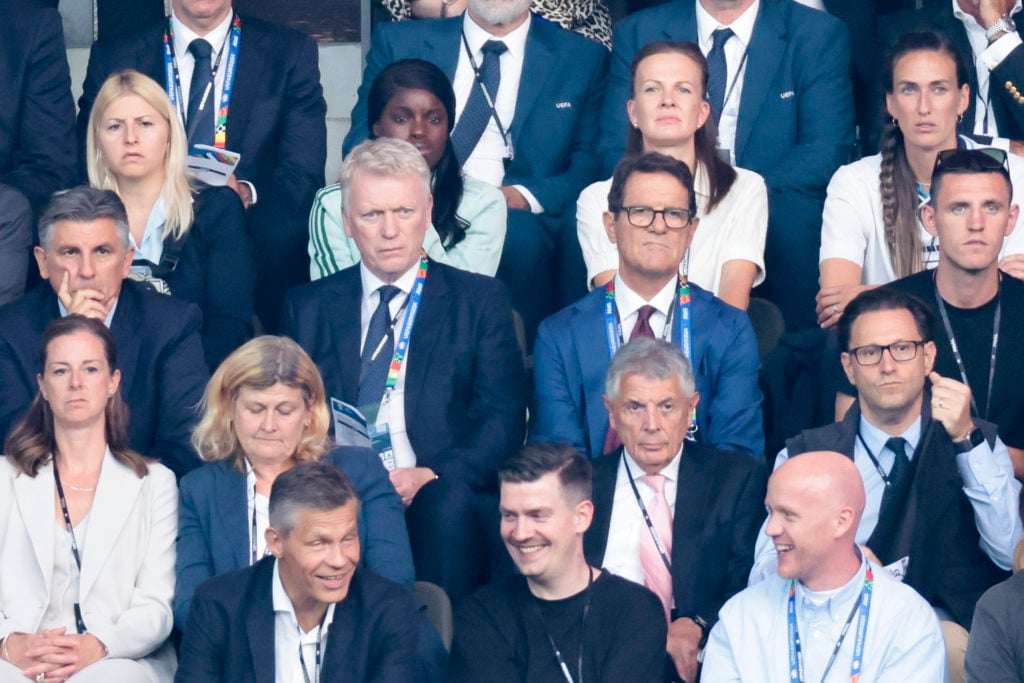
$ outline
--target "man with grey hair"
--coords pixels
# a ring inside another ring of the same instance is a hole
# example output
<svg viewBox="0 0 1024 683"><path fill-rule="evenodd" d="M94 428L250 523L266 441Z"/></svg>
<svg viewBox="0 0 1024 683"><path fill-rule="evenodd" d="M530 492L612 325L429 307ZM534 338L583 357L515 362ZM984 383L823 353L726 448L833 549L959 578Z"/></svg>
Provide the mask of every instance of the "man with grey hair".
<svg viewBox="0 0 1024 683"><path fill-rule="evenodd" d="M743 454L716 449L686 440L699 399L690 365L678 346L661 340L638 337L620 348L607 370L605 402L612 425L621 437L622 447L594 460L594 519L583 541L588 561L620 576L645 585L660 597L669 624L665 680L697 681L698 655L723 603L745 586L747 573L753 562L753 547L763 509L766 475L763 463Z"/></svg>
<svg viewBox="0 0 1024 683"><path fill-rule="evenodd" d="M334 682L351 681L410 682L414 680L417 613L411 596L406 589L359 566L360 544L358 531L359 499L345 475L327 462L300 463L277 477L271 490L266 541L271 554L252 566L208 580L198 588L192 602L182 644L176 680L185 683L228 683L257 680Z"/></svg>
<svg viewBox="0 0 1024 683"><path fill-rule="evenodd" d="M37 393L38 352L43 331L52 320L72 313L104 320L116 340L121 361L121 391L130 408L129 436L132 448L145 455L159 459L180 477L201 463L189 442L195 419L194 406L199 402L208 377L199 334L203 318L197 306L153 291L127 278L134 251L129 245L127 216L123 205L115 192L82 186L55 195L39 219L40 246L35 248L35 257L44 282L22 298L0 309L0 435L5 437Z"/></svg>
<svg viewBox="0 0 1024 683"><path fill-rule="evenodd" d="M282 317L282 329L308 351L322 372L334 415L336 439L348 434L339 425L349 424L376 448L408 510L406 516L418 579L440 584L455 602L484 582L487 575L487 538L495 557L507 561L498 541L496 521L496 466L522 444L526 400L524 370L516 338L507 289L492 278L469 273L429 260L421 248L431 217L430 172L421 154L407 141L383 138L359 144L346 158L341 171L344 226L361 254L362 263L288 292Z"/></svg>

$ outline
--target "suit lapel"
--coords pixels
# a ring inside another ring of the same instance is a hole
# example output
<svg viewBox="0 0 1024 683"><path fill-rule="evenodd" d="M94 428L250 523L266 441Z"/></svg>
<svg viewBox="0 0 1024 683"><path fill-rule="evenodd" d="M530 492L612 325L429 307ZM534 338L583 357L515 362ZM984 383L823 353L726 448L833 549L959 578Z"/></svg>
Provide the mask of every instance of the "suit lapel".
<svg viewBox="0 0 1024 683"><path fill-rule="evenodd" d="M709 471L707 455L698 444L686 442L679 464L673 521L672 573L673 579L673 592L677 603L692 592L690 585L684 585L684 581L693 581L698 575L697 565L700 559L700 541L704 535L707 520L715 502L711 500L711 492L717 489L717 475L713 469ZM690 544L683 543L681 539L693 539Z"/></svg>
<svg viewBox="0 0 1024 683"><path fill-rule="evenodd" d="M698 32L695 9L695 4L689 0L683 0L675 4L681 9L674 14L674 21L667 23L662 29L662 40L687 40L695 43L699 42Z"/></svg>
<svg viewBox="0 0 1024 683"><path fill-rule="evenodd" d="M589 451L592 457L601 456L609 424L608 415L603 403L604 381L610 358L604 327L604 317L602 309L603 296L590 295L575 306L574 318L571 328L573 337L572 342L578 359L582 394L579 398L579 408L587 421L584 426L589 442Z"/></svg>
<svg viewBox="0 0 1024 683"><path fill-rule="evenodd" d="M248 534L251 522L247 519L248 499L246 477L227 461L222 461L213 470L215 474L213 481L213 500L219 501L217 505L217 518L220 528L219 532L212 534L213 538L223 538L231 551L234 567L247 567L250 562L249 552L251 544Z"/></svg>
<svg viewBox="0 0 1024 683"><path fill-rule="evenodd" d="M242 34L239 46L236 80L230 104L226 133L226 147L230 150L241 150L244 146L244 133L248 127L249 112L256 103L253 99L257 94L266 91L263 81L266 75L265 54L274 54L273 50L266 46L258 28L254 29L253 22L246 22L246 17L242 16Z"/></svg>
<svg viewBox="0 0 1024 683"><path fill-rule="evenodd" d="M54 559L54 534L53 527L56 511L56 497L52 464L42 466L34 478L21 473L13 479L14 494L19 511L26 525L26 530L32 544L35 558L46 589L47 597L49 595Z"/></svg>
<svg viewBox="0 0 1024 683"><path fill-rule="evenodd" d="M272 579L275 560L271 558L261 560L256 571L250 580L249 593L244 607L246 611L244 622L252 663L252 669L258 683L275 683L275 616L272 593Z"/></svg>
<svg viewBox="0 0 1024 683"><path fill-rule="evenodd" d="M785 19L782 14L790 9L782 3L774 3L762 2L760 13L755 25L748 51L736 132L735 147L736 160L741 160L747 144L754 129L758 115L768 98L777 97L781 94L770 91L775 85L775 75L787 47Z"/></svg>
<svg viewBox="0 0 1024 683"><path fill-rule="evenodd" d="M134 282L124 280L110 327L117 344L118 368L121 373L121 395L127 400L131 393L143 337L139 315L139 293Z"/></svg>
<svg viewBox="0 0 1024 683"><path fill-rule="evenodd" d="M599 457L593 461L593 492L594 516L590 527L584 538L584 548L587 559L593 566L601 566L606 552L618 468L622 458L623 449L621 447L613 453Z"/></svg>
<svg viewBox="0 0 1024 683"><path fill-rule="evenodd" d="M540 24L537 17L531 17L531 23L525 47L525 52L515 110L510 132L514 144L519 138L520 133L534 108L538 97L543 88L557 61L557 48L546 40L545 26Z"/></svg>
<svg viewBox="0 0 1024 683"><path fill-rule="evenodd" d="M80 600L84 601L102 569L109 559L125 525L131 517L142 488L143 479L139 478L133 470L117 461L108 449L104 459L92 507L90 511L86 538L82 541L83 551L80 585Z"/></svg>
<svg viewBox="0 0 1024 683"><path fill-rule="evenodd" d="M426 52L424 59L435 64L444 71L450 80L454 80L462 45L461 36L463 18L459 17L436 23L437 32L427 31L423 32L423 46Z"/></svg>
<svg viewBox="0 0 1024 683"><path fill-rule="evenodd" d="M425 283L421 307L416 318L408 352L409 356L405 371L405 407L407 416L415 416L421 395L428 390L427 381L427 374L432 365L432 355L439 341L443 336L442 331L451 324L450 302L446 279L443 271L437 268L436 262L431 262ZM407 424L411 421L407 418Z"/></svg>
<svg viewBox="0 0 1024 683"><path fill-rule="evenodd" d="M339 367L342 384L340 391L342 400L353 404L357 401L360 367L361 307L361 284L359 267L353 267L338 278L336 289L326 292L323 305L328 317L327 325L331 328L330 337L335 345L334 354ZM328 386L326 391L331 394L340 388Z"/></svg>

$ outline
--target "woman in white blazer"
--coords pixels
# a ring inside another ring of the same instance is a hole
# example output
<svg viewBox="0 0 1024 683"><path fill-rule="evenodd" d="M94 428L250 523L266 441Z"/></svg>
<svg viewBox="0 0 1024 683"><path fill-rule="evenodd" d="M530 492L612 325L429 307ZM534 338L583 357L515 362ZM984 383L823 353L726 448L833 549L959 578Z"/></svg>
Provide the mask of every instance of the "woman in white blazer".
<svg viewBox="0 0 1024 683"><path fill-rule="evenodd" d="M127 409L118 391L119 380L114 339L102 322L72 314L51 323L42 337L38 394L10 436L0 466L0 683L35 681L159 683L172 681L176 659L167 639L171 631L177 518L177 492L173 473L129 450L127 434Z"/></svg>

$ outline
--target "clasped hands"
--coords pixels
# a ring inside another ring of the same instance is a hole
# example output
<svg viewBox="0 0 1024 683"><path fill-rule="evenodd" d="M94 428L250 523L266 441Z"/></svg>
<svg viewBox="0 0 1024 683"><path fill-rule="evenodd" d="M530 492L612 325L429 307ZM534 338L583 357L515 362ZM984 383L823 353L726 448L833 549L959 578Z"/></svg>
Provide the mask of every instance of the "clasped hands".
<svg viewBox="0 0 1024 683"><path fill-rule="evenodd" d="M11 664L21 669L26 677L33 680L40 680L46 683L59 683L106 656L106 647L92 634L68 634L65 627L58 627L35 634L9 634L5 642L5 652ZM43 679L38 679L39 674L43 675Z"/></svg>

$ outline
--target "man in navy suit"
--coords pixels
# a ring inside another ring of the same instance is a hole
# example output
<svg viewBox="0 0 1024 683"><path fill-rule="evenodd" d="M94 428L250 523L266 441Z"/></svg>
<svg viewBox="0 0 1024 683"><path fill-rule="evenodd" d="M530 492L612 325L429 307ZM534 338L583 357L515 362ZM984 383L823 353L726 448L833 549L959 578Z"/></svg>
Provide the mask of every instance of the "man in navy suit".
<svg viewBox="0 0 1024 683"><path fill-rule="evenodd" d="M312 39L293 30L233 13L231 0L171 0L171 18L135 35L97 41L92 48L81 99L78 126L80 149L83 145L93 102L105 79L120 69L133 68L153 78L176 96L191 143L218 144L241 154L241 160L229 182L244 202L257 256L256 311L268 331L274 331L285 290L308 279L308 217L315 191L323 186L326 157L326 105L322 95L316 44ZM195 68L198 62L213 70L209 97L199 97L204 70ZM231 94L225 122L213 105L221 105L225 89ZM165 55L163 42L166 37L174 56ZM214 132L223 123L225 127L223 142ZM197 86L194 110L191 101L193 84ZM239 39L236 55L233 41Z"/></svg>
<svg viewBox="0 0 1024 683"><path fill-rule="evenodd" d="M574 209L578 193L597 178L598 117L604 89L608 55L603 46L530 14L530 0L470 0L464 17L383 24L375 31L344 151L367 137L366 118L367 99L371 83L386 65L403 58L422 58L439 66L452 80L460 114L451 138L465 173L501 188L509 207L508 229L497 276L510 287L515 308L522 315L530 346L537 326L542 318L581 296L586 278L575 230Z"/></svg>
<svg viewBox="0 0 1024 683"><path fill-rule="evenodd" d="M708 446L743 452L760 459L764 446L760 392L758 381L759 360L754 332L746 315L678 276L678 267L700 222L695 216L694 181L685 163L654 152L623 161L617 166L609 196L610 211L604 217L610 240L618 245L619 263L616 279L541 323L535 351L535 420L530 440L569 443L593 458L618 447L602 398L605 392L605 375L616 348L637 335L670 339L684 350L693 367L701 402L695 406L696 440Z"/></svg>
<svg viewBox="0 0 1024 683"><path fill-rule="evenodd" d="M827 183L838 166L848 160L854 139L854 111L850 73L849 32L839 19L788 0L678 0L629 16L616 27L611 67L601 122L601 140L605 170L610 170L623 153L628 123L624 104L630 97L630 64L639 50L650 41L671 39L697 42L709 60L709 77L719 72L720 78L709 78L709 99L720 130L719 147L730 154L733 164L762 174L769 189L769 224L765 255L767 279L760 293L780 306L791 329L816 324L814 297L818 288L815 267L820 245L821 216ZM728 29L716 39L714 31Z"/></svg>
<svg viewBox="0 0 1024 683"><path fill-rule="evenodd" d="M199 334L203 318L197 306L153 291L127 278L135 251L129 246L127 217L122 202L114 192L82 186L57 195L48 206L39 221L40 244L34 252L44 282L22 298L0 309L0 435L5 438L37 393L38 354L43 332L51 321L63 315L78 314L104 320L117 341L122 394L130 408L129 435L132 448L144 455L158 459L179 477L201 464L189 441L196 417L194 409L201 398L208 376Z"/></svg>
<svg viewBox="0 0 1024 683"><path fill-rule="evenodd" d="M605 402L624 447L594 460L593 521L583 540L588 562L652 589L662 600L669 622L667 649L673 665L666 669L688 683L697 680L697 655L724 602L744 588L753 559L753 548L762 515L767 473L761 460L684 441L694 406L699 399L690 367L678 346L658 340L639 338L622 347L609 366Z"/></svg>
<svg viewBox="0 0 1024 683"><path fill-rule="evenodd" d="M73 136L74 108L61 19L57 11L31 0L0 0L0 115L0 305L15 300L24 293L33 233L33 207L39 211L53 192L73 184L76 176L76 153Z"/></svg>
<svg viewBox="0 0 1024 683"><path fill-rule="evenodd" d="M410 683L414 676L416 610L411 595L402 587L359 567L359 500L345 476L332 465L320 462L299 464L276 478L271 492L266 540L272 555L245 569L216 577L201 585L193 598L175 680L184 683L216 683L294 681L317 681L323 683L358 683L366 681Z"/></svg>
<svg viewBox="0 0 1024 683"><path fill-rule="evenodd" d="M344 225L361 253L361 264L288 292L282 317L283 330L305 348L320 368L335 412L336 438L341 401L359 409L367 419L370 436L404 502L417 578L440 584L455 602L486 580L488 549L499 559L504 553L497 536L496 492L498 464L522 444L526 404L524 372L506 289L494 279L461 271L427 259L420 246L431 219L430 171L422 155L408 142L383 138L358 145L346 158L341 173Z"/></svg>

